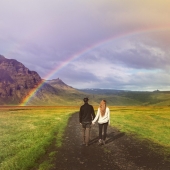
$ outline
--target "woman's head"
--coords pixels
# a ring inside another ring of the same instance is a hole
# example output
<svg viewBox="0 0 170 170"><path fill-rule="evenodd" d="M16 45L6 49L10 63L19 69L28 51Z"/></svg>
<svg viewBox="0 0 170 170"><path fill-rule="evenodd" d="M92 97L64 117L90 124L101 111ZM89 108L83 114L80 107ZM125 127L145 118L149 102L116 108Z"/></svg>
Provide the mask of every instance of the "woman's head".
<svg viewBox="0 0 170 170"><path fill-rule="evenodd" d="M106 100L102 100L100 103L100 108L101 116L103 117L105 115L106 107Z"/></svg>

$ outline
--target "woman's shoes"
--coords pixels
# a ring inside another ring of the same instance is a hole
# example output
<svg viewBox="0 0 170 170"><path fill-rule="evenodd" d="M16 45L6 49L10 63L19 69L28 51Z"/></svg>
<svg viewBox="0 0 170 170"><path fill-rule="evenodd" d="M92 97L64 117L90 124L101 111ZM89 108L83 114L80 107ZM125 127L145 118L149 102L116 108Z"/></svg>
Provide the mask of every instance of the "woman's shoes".
<svg viewBox="0 0 170 170"><path fill-rule="evenodd" d="M98 145L102 145L102 139L99 139Z"/></svg>
<svg viewBox="0 0 170 170"><path fill-rule="evenodd" d="M98 145L105 145L105 140L99 139Z"/></svg>

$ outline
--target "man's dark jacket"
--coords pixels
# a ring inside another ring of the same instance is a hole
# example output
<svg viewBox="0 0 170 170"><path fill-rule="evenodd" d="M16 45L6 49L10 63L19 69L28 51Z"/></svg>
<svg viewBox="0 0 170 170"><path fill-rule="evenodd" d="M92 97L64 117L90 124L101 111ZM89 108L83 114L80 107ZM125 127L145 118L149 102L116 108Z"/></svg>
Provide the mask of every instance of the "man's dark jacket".
<svg viewBox="0 0 170 170"><path fill-rule="evenodd" d="M88 104L89 103L86 103L80 107L79 118L79 122L82 123L91 123L94 118L95 118L95 114L93 106Z"/></svg>

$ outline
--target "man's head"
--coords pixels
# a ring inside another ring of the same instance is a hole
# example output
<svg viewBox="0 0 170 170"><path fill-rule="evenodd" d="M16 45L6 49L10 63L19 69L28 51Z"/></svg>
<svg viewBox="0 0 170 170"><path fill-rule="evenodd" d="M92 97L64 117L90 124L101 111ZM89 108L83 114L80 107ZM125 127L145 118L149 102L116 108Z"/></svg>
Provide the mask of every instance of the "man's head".
<svg viewBox="0 0 170 170"><path fill-rule="evenodd" d="M87 103L89 99L86 97L82 100L86 103Z"/></svg>

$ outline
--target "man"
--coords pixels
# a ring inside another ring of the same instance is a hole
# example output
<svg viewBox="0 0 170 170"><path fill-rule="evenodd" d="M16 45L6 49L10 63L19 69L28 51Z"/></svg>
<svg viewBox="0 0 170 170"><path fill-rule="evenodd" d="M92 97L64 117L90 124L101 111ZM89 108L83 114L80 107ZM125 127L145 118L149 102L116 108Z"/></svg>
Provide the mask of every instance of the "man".
<svg viewBox="0 0 170 170"><path fill-rule="evenodd" d="M82 130L83 144L85 144L87 147L90 139L90 133L92 121L95 117L95 114L93 106L88 104L88 99L87 97L83 99L84 101L84 106L83 104L80 108L79 115L79 121L82 126Z"/></svg>

